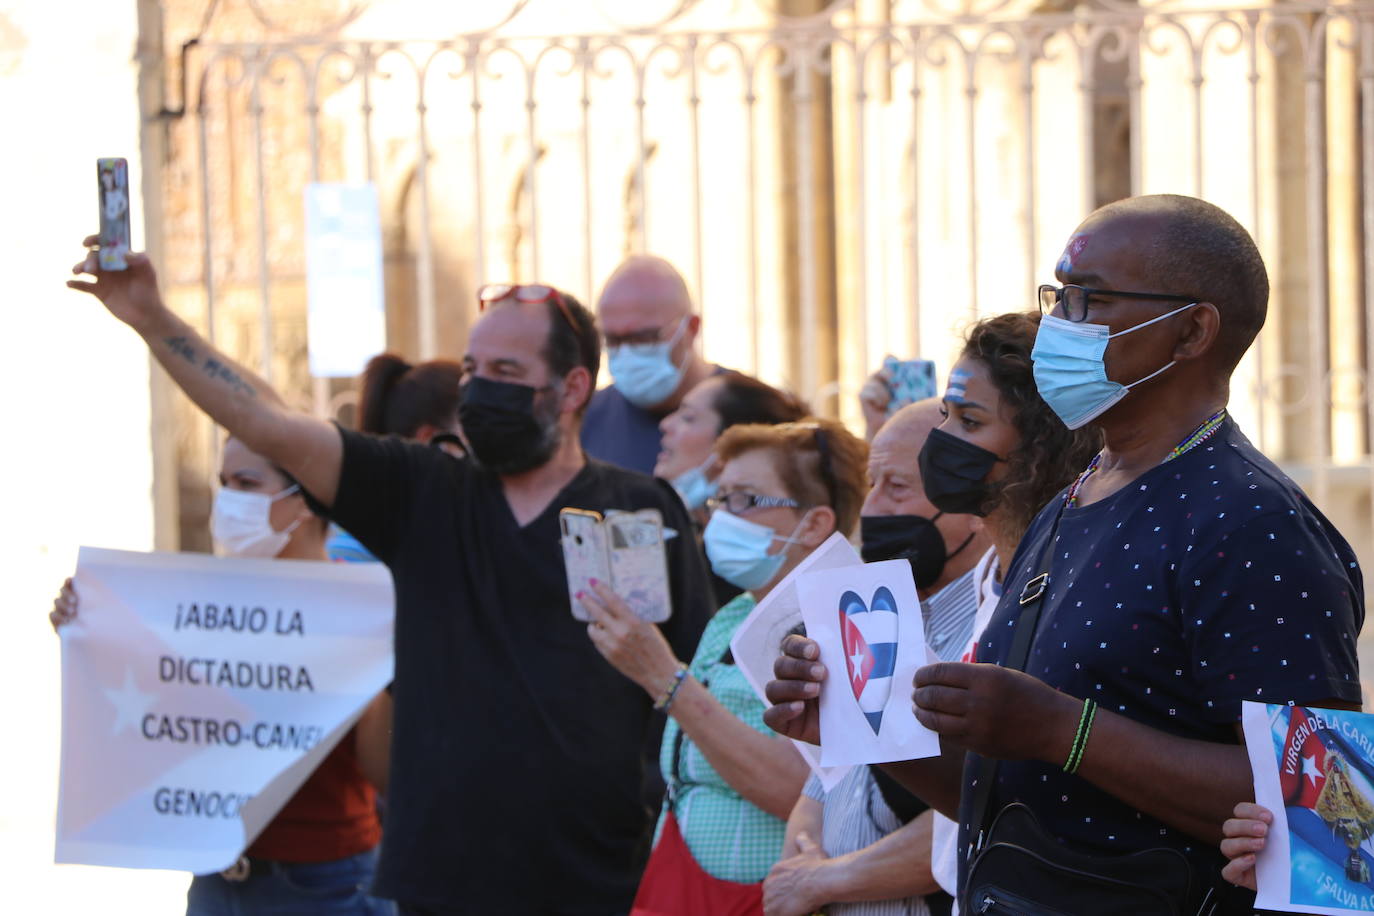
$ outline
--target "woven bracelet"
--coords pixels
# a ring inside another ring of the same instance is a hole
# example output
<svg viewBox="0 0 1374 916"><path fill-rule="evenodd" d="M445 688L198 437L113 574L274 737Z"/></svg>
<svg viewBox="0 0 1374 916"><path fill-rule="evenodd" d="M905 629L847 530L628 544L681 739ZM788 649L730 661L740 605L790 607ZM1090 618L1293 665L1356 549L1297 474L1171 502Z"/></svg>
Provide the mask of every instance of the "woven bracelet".
<svg viewBox="0 0 1374 916"><path fill-rule="evenodd" d="M674 673L671 681L660 698L654 703L654 709L658 711L667 712L672 703L688 672L687 667L680 665Z"/></svg>
<svg viewBox="0 0 1374 916"><path fill-rule="evenodd" d="M1063 768L1064 772L1070 774L1076 773L1081 762L1095 716L1097 705L1092 699L1085 699L1077 731L1067 760Z"/></svg>

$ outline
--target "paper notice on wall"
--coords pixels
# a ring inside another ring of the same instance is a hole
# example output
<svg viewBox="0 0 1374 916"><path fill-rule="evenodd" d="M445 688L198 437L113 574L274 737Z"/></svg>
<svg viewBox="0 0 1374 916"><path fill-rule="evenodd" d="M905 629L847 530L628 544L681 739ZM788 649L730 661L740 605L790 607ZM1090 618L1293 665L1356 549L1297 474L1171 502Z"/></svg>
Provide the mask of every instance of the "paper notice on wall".
<svg viewBox="0 0 1374 916"><path fill-rule="evenodd" d="M67 863L212 872L231 866L392 678L393 589L384 565L220 558L189 554L142 553L82 548L74 581L79 603L76 620L62 628L62 754L55 861Z"/></svg>
<svg viewBox="0 0 1374 916"><path fill-rule="evenodd" d="M314 377L354 377L361 372L369 358L386 349L385 301L381 223L377 191L373 184L312 183L305 188L306 265L309 367Z"/></svg>

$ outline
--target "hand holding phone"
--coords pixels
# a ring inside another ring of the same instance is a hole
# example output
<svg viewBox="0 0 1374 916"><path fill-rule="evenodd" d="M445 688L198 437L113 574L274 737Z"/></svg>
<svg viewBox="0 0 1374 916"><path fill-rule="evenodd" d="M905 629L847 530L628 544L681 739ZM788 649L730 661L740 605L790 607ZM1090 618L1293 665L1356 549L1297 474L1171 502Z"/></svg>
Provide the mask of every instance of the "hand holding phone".
<svg viewBox="0 0 1374 916"><path fill-rule="evenodd" d="M901 360L889 355L884 359L883 368L888 372L888 386L891 393L886 412L890 416L902 407L920 400L932 397L936 394L935 366L933 361L921 359Z"/></svg>

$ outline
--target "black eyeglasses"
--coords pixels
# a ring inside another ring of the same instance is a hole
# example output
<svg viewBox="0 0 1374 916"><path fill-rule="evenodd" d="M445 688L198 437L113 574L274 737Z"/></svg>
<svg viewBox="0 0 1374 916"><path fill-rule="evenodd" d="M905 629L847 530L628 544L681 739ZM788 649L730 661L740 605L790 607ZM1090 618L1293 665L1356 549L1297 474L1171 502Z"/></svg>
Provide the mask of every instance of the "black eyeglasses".
<svg viewBox="0 0 1374 916"><path fill-rule="evenodd" d="M1045 284L1038 287L1039 306L1042 314L1049 315L1056 307L1061 308L1064 319L1073 322L1082 322L1086 320L1089 299L1094 296L1192 303L1198 301L1197 297L1182 295L1124 291L1084 287L1074 284L1067 284L1061 287Z"/></svg>
<svg viewBox="0 0 1374 916"><path fill-rule="evenodd" d="M724 495L709 498L706 502L707 509L712 512L719 508L724 508L732 514L739 515L752 508L803 508L797 500L787 497L770 497L743 491L736 491Z"/></svg>

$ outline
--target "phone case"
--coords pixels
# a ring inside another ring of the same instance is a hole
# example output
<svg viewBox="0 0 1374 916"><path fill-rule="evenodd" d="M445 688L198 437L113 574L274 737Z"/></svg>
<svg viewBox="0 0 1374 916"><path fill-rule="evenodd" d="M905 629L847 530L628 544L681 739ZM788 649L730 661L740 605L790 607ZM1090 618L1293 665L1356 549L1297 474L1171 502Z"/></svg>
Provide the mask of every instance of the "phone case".
<svg viewBox="0 0 1374 916"><path fill-rule="evenodd" d="M606 531L603 527L600 513L579 509L565 508L560 511L561 542L563 551L572 613L575 619L585 621L589 619L584 608L575 597L578 592L591 590L590 579L608 582L612 581Z"/></svg>
<svg viewBox="0 0 1374 916"><path fill-rule="evenodd" d="M889 415L904 406L934 396L936 392L935 366L933 361L921 359L909 360L899 360L892 356L887 356L884 361L884 368L889 370L891 377L889 385L892 393L887 409Z"/></svg>
<svg viewBox="0 0 1374 916"><path fill-rule="evenodd" d="M655 509L646 509L633 513L609 513L605 522L610 534L610 553L611 581L616 591L640 618L656 623L668 620L671 610L661 512Z"/></svg>
<svg viewBox="0 0 1374 916"><path fill-rule="evenodd" d="M99 158L97 162L99 197L99 241L98 262L101 270L127 270L127 256L130 250L130 234L128 172L127 161L123 158Z"/></svg>
<svg viewBox="0 0 1374 916"><path fill-rule="evenodd" d="M561 538L573 617L584 621L588 619L585 609L574 597L579 591L590 591L592 578L609 583L639 617L657 623L667 620L671 614L662 518L656 508L632 512L611 511L604 518L595 511L566 508L560 511Z"/></svg>

